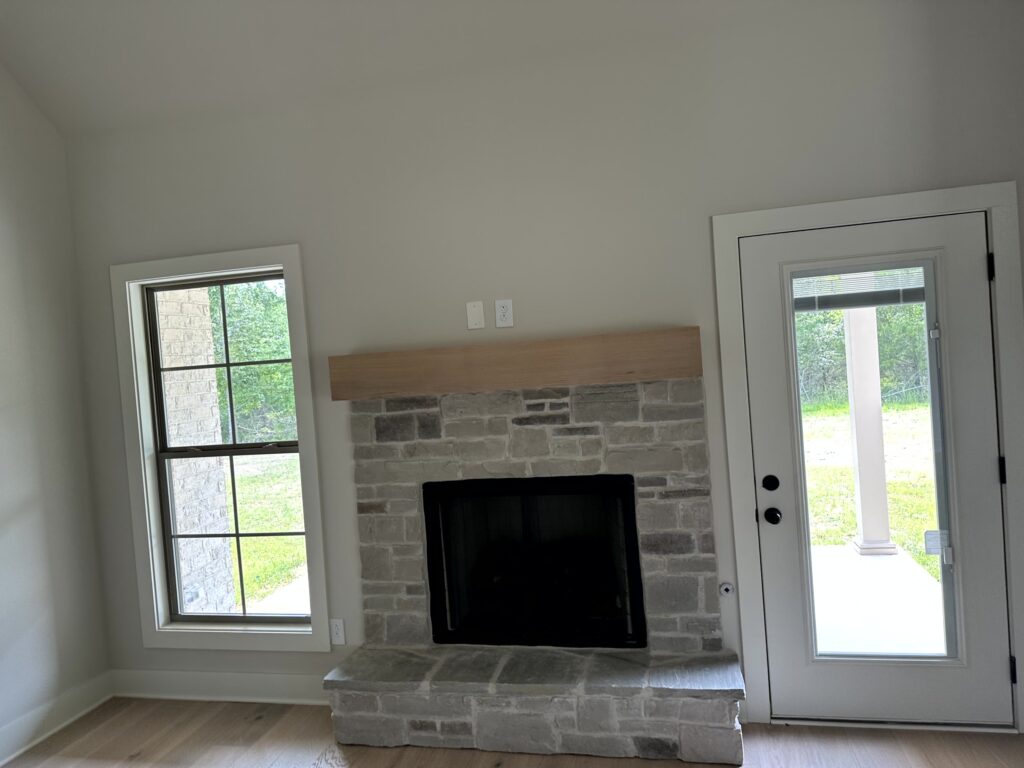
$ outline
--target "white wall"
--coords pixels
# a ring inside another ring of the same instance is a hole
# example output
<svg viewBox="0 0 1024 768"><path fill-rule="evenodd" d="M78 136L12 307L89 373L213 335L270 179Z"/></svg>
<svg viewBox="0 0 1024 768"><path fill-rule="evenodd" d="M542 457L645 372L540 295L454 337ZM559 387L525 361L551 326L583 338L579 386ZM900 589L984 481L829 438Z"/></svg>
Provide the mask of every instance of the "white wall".
<svg viewBox="0 0 1024 768"><path fill-rule="evenodd" d="M107 662L95 530L87 465L75 272L64 143L7 72L0 67L0 761L104 693Z"/></svg>
<svg viewBox="0 0 1024 768"><path fill-rule="evenodd" d="M650 32L610 41L604 50L567 48L556 58L510 60L502 69L476 70L468 62L463 76L325 96L315 104L81 138L72 145L72 178L84 305L85 361L112 665L116 668L325 672L331 660L321 655L270 655L146 650L140 641L107 271L111 263L290 242L302 245L320 448L331 613L347 620L353 640L359 641L360 603L347 407L328 400L327 355L361 350L531 337L675 324L701 325L709 395L714 501L724 579L732 578L709 217L719 213L1024 177L1023 3L1009 1L916 2L803 0L687 2L638 4ZM514 299L516 329L465 332L466 300ZM734 605L726 603L727 643L735 646L737 621Z"/></svg>

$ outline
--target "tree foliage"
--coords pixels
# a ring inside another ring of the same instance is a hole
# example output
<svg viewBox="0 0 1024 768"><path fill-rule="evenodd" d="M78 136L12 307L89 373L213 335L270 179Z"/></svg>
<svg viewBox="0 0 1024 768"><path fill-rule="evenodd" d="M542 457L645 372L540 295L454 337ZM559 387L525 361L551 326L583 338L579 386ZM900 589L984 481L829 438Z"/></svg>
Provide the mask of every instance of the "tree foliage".
<svg viewBox="0 0 1024 768"><path fill-rule="evenodd" d="M927 336L923 303L881 306L876 309L877 314L880 374L883 403L912 403L927 402L929 398L929 380ZM804 407L844 405L848 402L845 332L842 310L797 312L795 320L799 391Z"/></svg>

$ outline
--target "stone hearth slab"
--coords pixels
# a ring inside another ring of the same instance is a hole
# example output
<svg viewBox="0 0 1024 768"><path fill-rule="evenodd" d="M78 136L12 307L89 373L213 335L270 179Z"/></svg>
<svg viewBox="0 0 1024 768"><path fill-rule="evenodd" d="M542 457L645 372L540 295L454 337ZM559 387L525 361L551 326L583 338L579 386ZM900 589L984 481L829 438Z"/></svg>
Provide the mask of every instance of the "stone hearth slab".
<svg viewBox="0 0 1024 768"><path fill-rule="evenodd" d="M744 698L743 680L736 657L719 655L706 657L650 655L643 651L457 646L438 646L419 649L359 648L324 678L324 688L330 692L336 738L340 743L385 746L410 745L471 748L534 753L571 753L606 756L673 757L684 760L738 764L742 761L742 740L737 718L739 701Z"/></svg>

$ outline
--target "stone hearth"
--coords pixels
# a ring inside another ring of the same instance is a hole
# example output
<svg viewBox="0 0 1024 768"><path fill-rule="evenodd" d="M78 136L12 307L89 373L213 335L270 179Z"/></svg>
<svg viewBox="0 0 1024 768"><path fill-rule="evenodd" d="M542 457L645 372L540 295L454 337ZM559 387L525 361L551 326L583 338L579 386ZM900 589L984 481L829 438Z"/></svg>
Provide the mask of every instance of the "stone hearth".
<svg viewBox="0 0 1024 768"><path fill-rule="evenodd" d="M340 743L379 746L413 745L535 753L568 753L603 756L656 758L734 764L742 764L742 739L737 717L739 701L744 698L742 677L735 657L652 656L640 651L588 651L480 646L437 646L425 649L359 649L326 677L324 686L330 692L336 738Z"/></svg>

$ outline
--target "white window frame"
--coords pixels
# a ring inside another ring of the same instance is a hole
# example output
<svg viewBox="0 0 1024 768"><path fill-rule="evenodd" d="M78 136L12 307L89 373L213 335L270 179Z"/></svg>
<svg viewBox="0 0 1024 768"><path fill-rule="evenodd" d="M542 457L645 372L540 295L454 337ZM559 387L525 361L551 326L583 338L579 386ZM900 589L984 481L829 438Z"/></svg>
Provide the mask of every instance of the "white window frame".
<svg viewBox="0 0 1024 768"><path fill-rule="evenodd" d="M122 403L132 524L143 640L145 647L160 648L267 651L330 651L330 642L315 426L299 246L285 245L111 266L110 272ZM310 596L310 624L172 622L170 618L156 453L157 439L151 392L152 383L149 363L145 287L194 279L212 279L262 273L278 269L284 274L294 382Z"/></svg>
<svg viewBox="0 0 1024 768"><path fill-rule="evenodd" d="M739 255L741 238L795 231L973 212L987 213L989 245L995 264L993 328L997 367L999 426L1008 479L1003 489L1011 654L1024 659L1024 403L1018 395L1024 386L1024 349L1018 340L1024 335L1024 301L1016 183L1012 181L949 189L936 190L716 216L712 218L727 451L737 593L739 606L741 654L747 693L742 719L746 722L787 722L772 721L760 549L753 511L756 507L750 426L748 377L743 326ZM1014 686L1016 729L1023 732L1024 685Z"/></svg>

